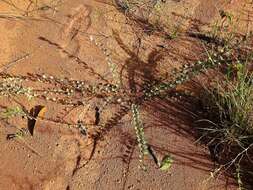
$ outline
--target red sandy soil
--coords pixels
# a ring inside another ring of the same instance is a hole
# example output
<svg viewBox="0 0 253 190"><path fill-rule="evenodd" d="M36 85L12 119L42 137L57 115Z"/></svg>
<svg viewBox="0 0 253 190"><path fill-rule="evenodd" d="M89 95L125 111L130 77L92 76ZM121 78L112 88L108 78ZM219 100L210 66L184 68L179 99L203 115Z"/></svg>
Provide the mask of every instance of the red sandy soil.
<svg viewBox="0 0 253 190"><path fill-rule="evenodd" d="M164 99L158 99L144 103L141 107L141 116L145 124L145 134L148 142L159 156L170 153L175 161L168 172L160 171L150 158L145 159L149 169L145 172L139 169L138 153L138 147L135 142L135 132L131 124L131 110L122 111L119 105L107 106L101 114L101 123L111 123L115 125L98 142L92 159L87 162L93 149L93 139L83 137L78 130L69 128L64 125L40 120L36 125L34 136L25 138L25 142L18 140L6 141L6 135L15 131L12 125L19 127L26 127L26 120L21 118L11 120L9 124L2 123L0 129L0 190L7 190L108 190L128 189L133 190L182 190L233 189L234 181L226 176L219 176L218 180L210 177L214 167L207 148L197 143L190 128L190 117L179 108L179 103ZM161 21L171 26L180 23L182 35L172 40L165 40L156 35L144 35L140 28L128 25L125 16L113 7L111 3L100 0L65 0L55 4L55 9L40 10L29 13L29 17L21 18L0 18L0 70L14 75L45 74L62 78L66 77L78 80L84 80L94 84L103 82L100 75L113 83L113 79L102 48L112 52L111 57L117 66L118 72L122 70L123 82L128 90L132 82L126 77L132 71L137 76L142 74L151 76L155 79L161 76L165 76L169 68L197 60L201 55L201 45L199 41L187 36L187 32L196 29L200 31L208 30L208 25L219 18L219 10L223 9L234 10L239 16L239 11L244 12L248 10L249 5L241 1L209 0L195 0L169 1L165 2L168 17ZM47 109L45 118L58 119L69 122L75 122L79 119L88 122L93 122L95 106L101 107L105 101L98 98L87 100L87 105L77 106L66 106L36 98L29 101L23 97L17 99L28 110L37 105L44 105ZM22 12L0 1L0 14L22 15ZM14 0L13 3L23 10L29 5L29 1L20 1ZM6 98L1 98L1 106L17 105L13 100ZM163 57L156 62L148 61L151 53ZM4 67L12 61L27 54L27 57L8 67ZM136 54L141 64L132 65L132 54ZM246 31L250 26L241 21L241 28L242 32ZM91 69L85 69L80 60L88 64ZM45 0L37 5L48 4L52 1ZM34 82L34 88L40 88L40 82ZM243 14L240 19L247 20L247 15ZM137 38L141 38L141 44L136 43ZM165 47L166 51L161 46Z"/></svg>

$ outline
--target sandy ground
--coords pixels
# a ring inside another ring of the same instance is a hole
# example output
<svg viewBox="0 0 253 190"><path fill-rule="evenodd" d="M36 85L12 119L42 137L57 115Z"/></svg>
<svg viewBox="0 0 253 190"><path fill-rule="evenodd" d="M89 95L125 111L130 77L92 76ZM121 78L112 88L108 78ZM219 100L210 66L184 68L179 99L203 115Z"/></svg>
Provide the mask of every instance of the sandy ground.
<svg viewBox="0 0 253 190"><path fill-rule="evenodd" d="M14 124L20 128L26 126L26 120L21 118L14 119L7 123L2 123L0 129L0 178L0 190L102 190L126 189L133 190L178 190L233 189L233 180L221 175L218 179L211 179L210 174L214 168L207 149L196 143L189 124L191 119L178 107L178 103L166 99L147 102L141 108L141 116L145 124L145 132L149 143L159 156L170 153L175 160L169 172L160 171L150 158L145 159L149 168L146 172L139 169L138 152L138 147L135 142L135 133L131 123L131 112L119 106L106 106L101 114L101 123L106 123L114 126L98 141L92 160L88 161L93 149L93 141L82 136L79 131L58 123L43 121L37 122L34 136L26 137L24 141L18 140L6 141L6 135L15 131ZM114 8L110 2L90 0L46 1L38 1L37 8L46 4L53 7L29 12L37 7L32 4L28 9L29 1L17 1L12 1L18 8L7 5L4 1L0 1L0 61L1 71L15 75L44 74L55 76L62 78L66 77L77 80L84 80L94 84L104 82L102 78L112 82L117 81L117 76L110 75L110 67L104 51L110 52L110 58L114 60L117 72L122 72L123 83L127 89L138 88L138 84L126 77L132 72L136 76L133 80L138 80L139 73L156 78L166 75L167 70L173 66L180 65L186 61L191 62L198 59L201 53L200 44L197 40L183 35L173 40L167 40L155 35L146 35L140 32L141 28L134 28L126 24L125 16ZM167 17L160 20L173 28L180 22L180 29L183 34L196 29L200 31L208 29L208 24L219 18L219 9L237 10L239 6L243 12L250 10L251 6L240 1L230 1L194 0L175 1L171 0L165 3ZM98 98L91 101L87 100L87 105L77 106L68 106L59 104L41 99L33 99L29 101L21 97L16 99L29 110L36 105L44 105L47 109L46 118L71 122L76 122L80 119L84 121L93 122L95 106L101 107L105 101ZM138 59L145 66L138 68L130 66L133 55L137 55ZM15 105L14 101L6 98L1 98L1 106ZM250 26L241 22L241 31L249 30ZM152 62L152 53L163 58ZM34 87L39 88L41 84L35 81ZM23 9L28 11L28 16L23 16ZM13 15L9 19L1 15ZM141 44L136 43L141 37ZM247 21L248 16L243 14Z"/></svg>

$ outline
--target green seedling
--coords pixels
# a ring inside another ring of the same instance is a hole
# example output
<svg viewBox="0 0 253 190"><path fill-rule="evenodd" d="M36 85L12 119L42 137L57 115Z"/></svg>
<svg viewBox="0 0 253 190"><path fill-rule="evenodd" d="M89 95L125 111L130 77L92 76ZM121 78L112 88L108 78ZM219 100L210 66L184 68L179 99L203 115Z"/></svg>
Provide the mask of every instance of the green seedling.
<svg viewBox="0 0 253 190"><path fill-rule="evenodd" d="M160 167L159 165L160 170L164 171L168 171L171 167L173 162L173 157L172 159L171 155L168 155L164 156L160 164L159 163Z"/></svg>
<svg viewBox="0 0 253 190"><path fill-rule="evenodd" d="M28 134L28 130L24 128L20 128L22 129L18 129L16 133L10 134L7 135L6 139L8 140L17 139L15 138L23 140L24 137Z"/></svg>

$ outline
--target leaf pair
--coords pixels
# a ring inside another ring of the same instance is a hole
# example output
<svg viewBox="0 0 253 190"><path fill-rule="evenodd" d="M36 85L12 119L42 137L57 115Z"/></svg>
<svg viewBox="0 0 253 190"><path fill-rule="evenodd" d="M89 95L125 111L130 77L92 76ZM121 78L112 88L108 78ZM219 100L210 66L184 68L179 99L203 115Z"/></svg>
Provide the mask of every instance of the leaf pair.
<svg viewBox="0 0 253 190"><path fill-rule="evenodd" d="M46 107L39 105L37 106L36 106L30 110L30 117L28 117L28 130L33 137L34 131L34 127L35 129L37 119L43 117L44 117L46 111Z"/></svg>

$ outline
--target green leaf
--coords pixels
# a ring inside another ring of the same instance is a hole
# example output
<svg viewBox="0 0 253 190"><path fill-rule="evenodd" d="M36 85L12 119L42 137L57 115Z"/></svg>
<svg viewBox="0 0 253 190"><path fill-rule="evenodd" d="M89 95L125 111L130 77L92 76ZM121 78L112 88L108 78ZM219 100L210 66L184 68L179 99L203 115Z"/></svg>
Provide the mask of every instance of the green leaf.
<svg viewBox="0 0 253 190"><path fill-rule="evenodd" d="M170 155L166 155L166 157L165 155L161 162L160 166L160 170L164 170L162 171L169 170L170 169L173 162L173 160L171 156Z"/></svg>

